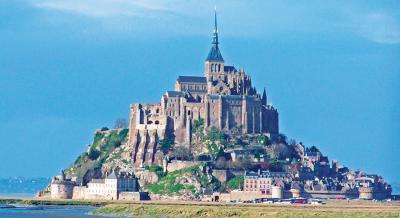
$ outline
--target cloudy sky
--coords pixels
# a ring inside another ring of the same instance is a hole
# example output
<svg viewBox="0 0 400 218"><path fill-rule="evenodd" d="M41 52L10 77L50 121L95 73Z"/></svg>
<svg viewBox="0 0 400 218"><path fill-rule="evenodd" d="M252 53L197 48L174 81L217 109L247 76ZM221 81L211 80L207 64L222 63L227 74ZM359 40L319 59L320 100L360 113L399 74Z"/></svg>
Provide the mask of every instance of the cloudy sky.
<svg viewBox="0 0 400 218"><path fill-rule="evenodd" d="M397 1L225 1L64 0L2 0L0 4L0 141L1 176L51 176L74 161L90 142L95 129L104 126L112 127L114 120L120 117L128 117L130 102L158 102L164 91L173 89L173 83L178 75L203 75L203 62L210 47L214 5L218 11L221 48L225 61L250 73L258 89L267 88L269 100L280 112L281 131L290 137L310 145L316 145L332 159L337 159L349 167L383 175L389 181L399 181L400 125L400 7Z"/></svg>

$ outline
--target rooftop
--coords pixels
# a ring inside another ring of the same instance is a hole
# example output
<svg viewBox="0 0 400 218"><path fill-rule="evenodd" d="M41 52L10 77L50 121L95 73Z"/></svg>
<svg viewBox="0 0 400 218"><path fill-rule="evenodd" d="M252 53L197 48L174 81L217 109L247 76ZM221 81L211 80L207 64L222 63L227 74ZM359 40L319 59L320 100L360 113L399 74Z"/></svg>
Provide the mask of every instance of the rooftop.
<svg viewBox="0 0 400 218"><path fill-rule="evenodd" d="M207 77L193 76L179 76L177 80L177 81L185 83L207 83L206 78Z"/></svg>

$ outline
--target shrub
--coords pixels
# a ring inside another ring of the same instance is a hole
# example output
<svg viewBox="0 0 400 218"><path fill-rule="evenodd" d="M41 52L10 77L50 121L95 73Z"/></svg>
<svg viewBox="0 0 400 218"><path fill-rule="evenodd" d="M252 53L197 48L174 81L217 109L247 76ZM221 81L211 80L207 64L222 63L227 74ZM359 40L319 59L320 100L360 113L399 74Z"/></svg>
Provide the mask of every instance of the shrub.
<svg viewBox="0 0 400 218"><path fill-rule="evenodd" d="M162 171L163 170L161 166L155 165L153 166L145 166L145 169L151 171L151 172L155 172Z"/></svg>
<svg viewBox="0 0 400 218"><path fill-rule="evenodd" d="M165 137L164 139L160 140L158 144L159 144L159 149L165 154L167 154L172 148L174 144L175 144L174 139L173 137Z"/></svg>
<svg viewBox="0 0 400 218"><path fill-rule="evenodd" d="M177 146L176 148L175 146L174 152L173 152L176 159L181 160L191 160L192 158L192 156L189 148L184 146Z"/></svg>
<svg viewBox="0 0 400 218"><path fill-rule="evenodd" d="M234 189L242 189L244 184L244 176L237 176L231 179L227 182L227 186L228 188L233 190Z"/></svg>
<svg viewBox="0 0 400 218"><path fill-rule="evenodd" d="M100 155L102 153L94 148L91 148L89 151L88 155L89 159L94 160L96 160Z"/></svg>

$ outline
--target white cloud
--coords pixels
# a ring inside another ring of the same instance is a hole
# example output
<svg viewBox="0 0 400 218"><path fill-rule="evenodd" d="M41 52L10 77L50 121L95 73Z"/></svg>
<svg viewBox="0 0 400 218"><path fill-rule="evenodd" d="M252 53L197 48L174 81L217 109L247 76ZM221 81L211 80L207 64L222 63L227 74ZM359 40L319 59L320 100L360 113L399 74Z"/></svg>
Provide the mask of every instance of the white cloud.
<svg viewBox="0 0 400 218"><path fill-rule="evenodd" d="M364 7L362 3L345 4L336 2L306 4L279 1L275 2L256 1L250 2L234 1L218 1L221 18L221 32L225 36L263 37L277 33L335 33L356 35L374 42L390 44L400 43L400 25L394 14L384 10L380 10L372 7ZM101 21L100 25L102 30L106 29L110 32L133 33L141 31L156 35L181 34L210 34L205 32L205 28L211 28L211 22L213 6L215 2L211 0L204 0L199 2L193 1L163 0L30 0L35 7L46 10L81 15ZM150 20L131 19L133 18L153 18ZM82 31L87 32L88 28Z"/></svg>
<svg viewBox="0 0 400 218"><path fill-rule="evenodd" d="M166 5L166 1L152 0L149 1L143 0L80 0L38 0L32 2L35 7L45 9L58 11L62 12L73 13L79 14L91 17L100 17L123 16L137 16L141 15L144 16L147 12L152 11L167 11Z"/></svg>
<svg viewBox="0 0 400 218"><path fill-rule="evenodd" d="M364 37L376 42L381 43L386 43L391 44L400 43L400 23L395 19L387 14L379 13L369 13L362 17L363 21L360 21L360 25L355 27L359 34Z"/></svg>

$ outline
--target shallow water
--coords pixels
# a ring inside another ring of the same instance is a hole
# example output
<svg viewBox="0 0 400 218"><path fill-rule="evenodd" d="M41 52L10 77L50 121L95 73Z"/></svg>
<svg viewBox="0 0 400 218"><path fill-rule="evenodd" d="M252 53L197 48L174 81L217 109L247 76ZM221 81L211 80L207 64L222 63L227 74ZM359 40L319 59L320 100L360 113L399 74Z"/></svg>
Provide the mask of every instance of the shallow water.
<svg viewBox="0 0 400 218"><path fill-rule="evenodd" d="M69 218L103 218L105 217L90 215L87 213L96 208L95 207L83 206L25 206L18 206L14 208L0 208L0 218L44 218L48 217Z"/></svg>

